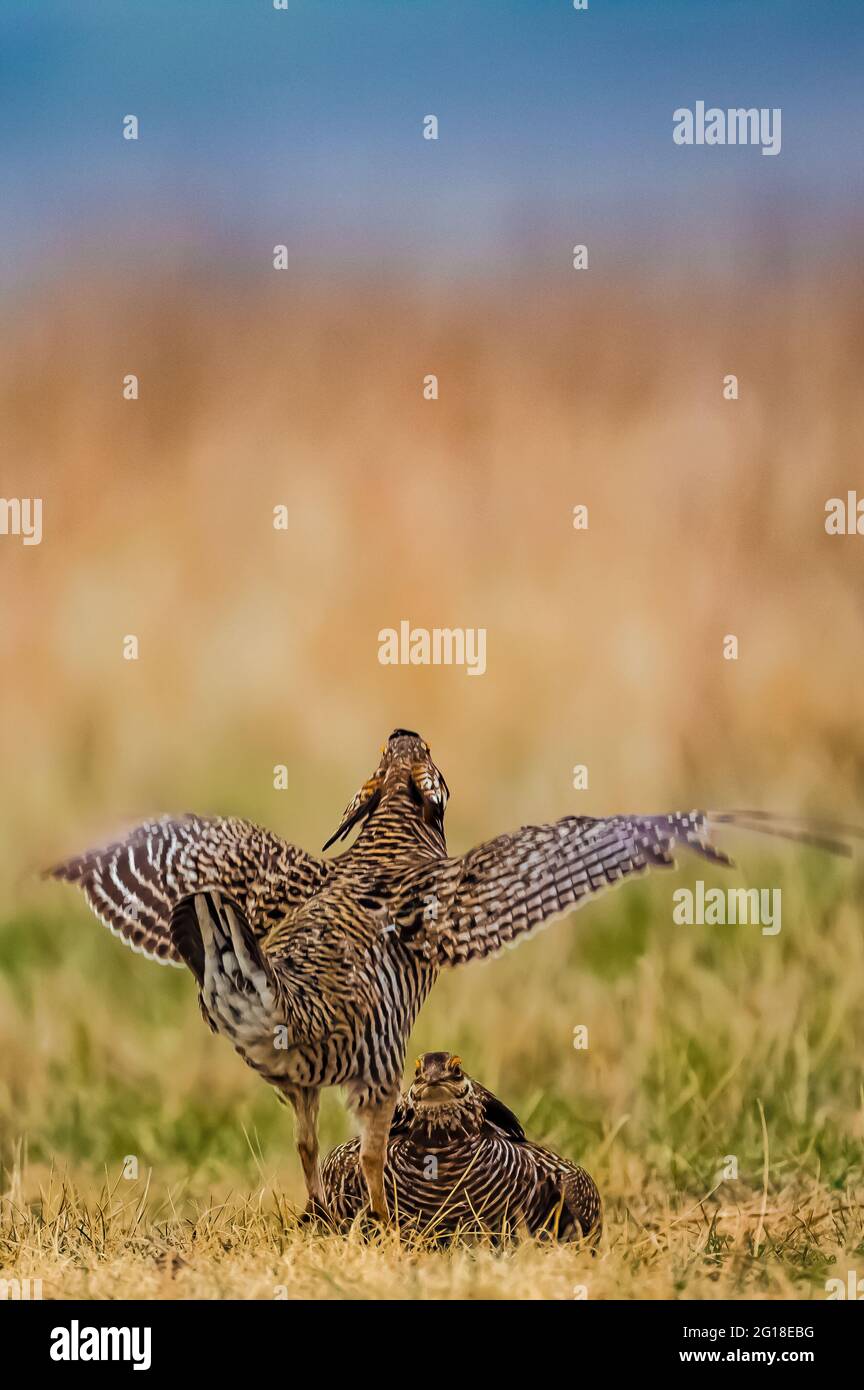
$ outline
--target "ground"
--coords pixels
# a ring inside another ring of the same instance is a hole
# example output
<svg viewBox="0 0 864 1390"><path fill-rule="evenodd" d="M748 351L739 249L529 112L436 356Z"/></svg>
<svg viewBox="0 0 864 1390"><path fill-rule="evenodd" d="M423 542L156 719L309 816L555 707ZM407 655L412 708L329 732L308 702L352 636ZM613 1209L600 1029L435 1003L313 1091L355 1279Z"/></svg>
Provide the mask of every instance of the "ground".
<svg viewBox="0 0 864 1390"><path fill-rule="evenodd" d="M779 936L763 936L758 927L682 927L672 922L672 891L689 878L683 870L624 887L504 956L442 977L415 1030L411 1054L433 1047L459 1051L467 1068L519 1112L530 1135L585 1164L605 1196L606 1226L599 1253L529 1243L505 1249L460 1246L444 1251L398 1241L395 1233L327 1235L297 1226L303 1184L292 1146L290 1114L198 1016L191 977L136 958L95 924L78 901L52 886L39 890L0 935L3 1018L11 1025L2 1068L4 1178L0 1235L2 1277L41 1280L43 1297L434 1298L826 1298L826 1281L864 1267L861 1056L864 948L854 901L860 889L860 868L794 848L752 860L747 882L783 886L784 917ZM328 1093L321 1118L325 1149L351 1132L336 1092ZM587 1028L587 1048L573 1048L574 1029Z"/></svg>

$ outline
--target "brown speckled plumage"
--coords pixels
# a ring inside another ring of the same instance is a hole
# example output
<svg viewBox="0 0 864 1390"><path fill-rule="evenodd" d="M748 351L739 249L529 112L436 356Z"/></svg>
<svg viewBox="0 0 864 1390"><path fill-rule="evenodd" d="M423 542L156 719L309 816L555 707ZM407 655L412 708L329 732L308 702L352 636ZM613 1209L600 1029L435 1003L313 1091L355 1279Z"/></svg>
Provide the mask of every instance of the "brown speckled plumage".
<svg viewBox="0 0 864 1390"><path fill-rule="evenodd" d="M525 1234L556 1239L597 1241L601 1226L601 1202L596 1186L585 1170L527 1139L519 1119L496 1097L466 1074L458 1057L442 1052L425 1054L416 1062L414 1083L397 1104L385 1155L385 1186L391 1210L401 1224L433 1238L485 1236L497 1239ZM359 1160L359 1141L354 1139L331 1151L322 1169L326 1208L335 1222L350 1221L363 1210L366 1198Z"/></svg>
<svg viewBox="0 0 864 1390"><path fill-rule="evenodd" d="M499 836L460 856L449 856L443 831L448 789L422 737L397 729L384 747L378 766L347 808L333 841L359 825L358 837L349 849L329 861L306 853L246 821L190 816L146 822L120 841L57 866L51 874L80 885L98 918L134 948L163 963L186 963L198 980L203 1016L296 1110L298 1144L312 1209L323 1202L317 1135L318 1094L323 1086L342 1085L361 1125L360 1159L373 1211L384 1215L383 1160L403 1071L407 1041L416 1016L441 968L487 956L579 906L596 892L651 867L672 867L676 848L687 848L718 864L730 862L710 841L712 827L727 822L841 849L834 839L751 813L566 818Z"/></svg>

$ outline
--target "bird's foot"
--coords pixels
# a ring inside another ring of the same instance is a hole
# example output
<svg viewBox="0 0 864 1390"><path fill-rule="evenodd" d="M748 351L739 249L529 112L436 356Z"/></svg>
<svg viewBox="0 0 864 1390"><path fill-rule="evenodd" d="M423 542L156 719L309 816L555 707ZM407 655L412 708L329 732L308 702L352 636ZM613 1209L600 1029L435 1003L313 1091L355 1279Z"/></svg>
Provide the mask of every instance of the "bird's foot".
<svg viewBox="0 0 864 1390"><path fill-rule="evenodd" d="M371 1239L381 1235L386 1229L389 1223L387 1215L383 1215L368 1204L357 1215L354 1219L353 1226L364 1239Z"/></svg>
<svg viewBox="0 0 864 1390"><path fill-rule="evenodd" d="M332 1226L330 1215L325 1205L318 1198L310 1198L304 1210L298 1219L298 1225L320 1230L331 1230Z"/></svg>

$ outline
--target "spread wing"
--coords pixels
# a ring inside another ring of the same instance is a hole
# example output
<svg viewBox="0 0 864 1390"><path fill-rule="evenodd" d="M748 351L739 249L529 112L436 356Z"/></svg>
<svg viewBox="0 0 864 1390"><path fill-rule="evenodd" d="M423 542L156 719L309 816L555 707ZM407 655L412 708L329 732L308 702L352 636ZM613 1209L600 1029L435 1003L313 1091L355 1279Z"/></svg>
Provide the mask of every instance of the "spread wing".
<svg viewBox="0 0 864 1390"><path fill-rule="evenodd" d="M685 848L716 864L731 865L730 857L712 843L711 834L715 826L730 825L807 843L839 853L850 853L847 845L826 832L863 833L855 827L835 827L748 812L718 813L697 812L652 816L619 816L603 819L570 816L551 824L529 827L488 841L459 858L422 868L406 883L392 914L393 926L404 942L439 964L456 964L490 955L559 916L567 914L601 890L650 868L675 866L675 850Z"/></svg>
<svg viewBox="0 0 864 1390"><path fill-rule="evenodd" d="M238 903L259 936L320 889L333 870L332 863L309 855L263 828L237 818L208 818L189 815L176 818L166 817L140 825L121 840L56 865L47 871L49 876L79 885L96 917L135 950L163 963L183 966L183 961L172 943L169 926L172 909L180 899L203 888L219 888Z"/></svg>

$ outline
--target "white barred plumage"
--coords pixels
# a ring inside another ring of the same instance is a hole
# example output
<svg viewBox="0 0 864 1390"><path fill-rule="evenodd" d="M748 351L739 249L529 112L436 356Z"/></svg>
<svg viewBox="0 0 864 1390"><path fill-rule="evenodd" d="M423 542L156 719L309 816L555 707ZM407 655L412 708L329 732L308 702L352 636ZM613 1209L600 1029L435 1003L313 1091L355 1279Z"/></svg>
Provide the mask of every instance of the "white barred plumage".
<svg viewBox="0 0 864 1390"><path fill-rule="evenodd" d="M416 1063L414 1083L397 1105L385 1155L385 1185L391 1208L403 1228L410 1227L429 1239L482 1236L500 1239L524 1234L595 1243L601 1232L601 1202L596 1186L584 1169L529 1141L513 1111L463 1071L460 1058L446 1052L425 1053ZM334 1222L350 1222L362 1212L366 1201L356 1138L334 1149L325 1160L322 1172L327 1211Z"/></svg>
<svg viewBox="0 0 864 1390"><path fill-rule="evenodd" d="M566 818L499 836L459 857L449 857L443 830L448 788L421 736L400 728L389 737L375 771L349 805L331 842L361 825L355 844L331 861L312 855L243 820L189 816L145 822L120 841L57 865L50 874L80 885L98 918L136 950L164 963L186 964L198 980L202 1015L296 1110L298 1147L306 1176L310 1215L324 1204L317 1141L318 1094L323 1086L343 1085L361 1128L359 1159L374 1213L386 1214L382 1167L411 1027L441 968L488 956L580 905L593 894L649 867L671 867L679 845L721 865L731 861L709 840L713 827L731 824L843 851L847 848L827 829L750 812Z"/></svg>

